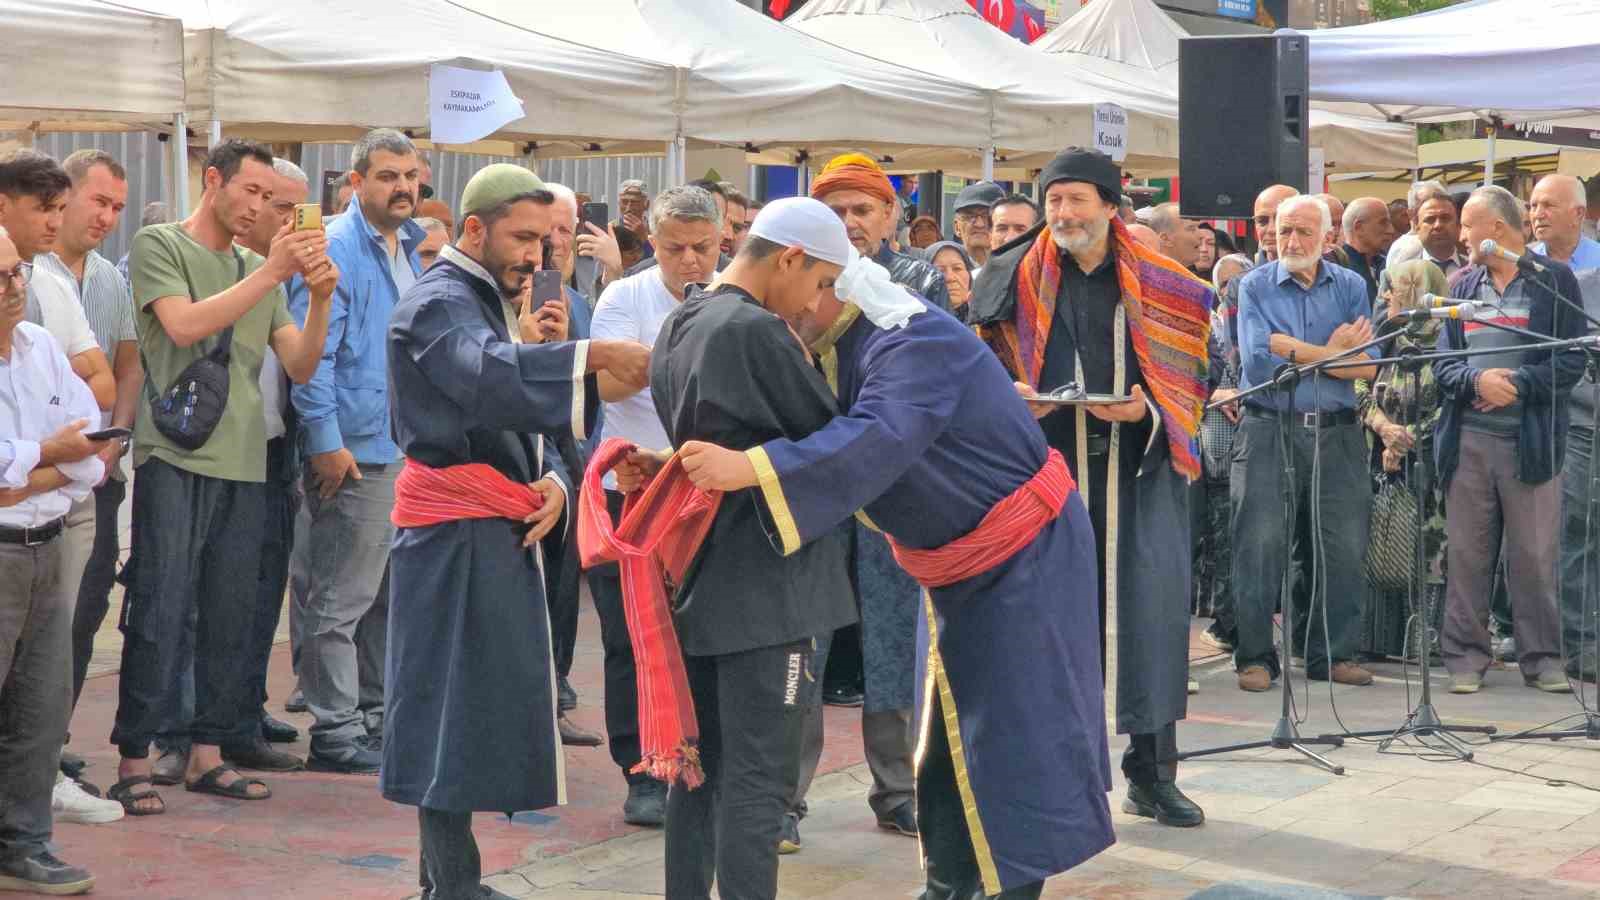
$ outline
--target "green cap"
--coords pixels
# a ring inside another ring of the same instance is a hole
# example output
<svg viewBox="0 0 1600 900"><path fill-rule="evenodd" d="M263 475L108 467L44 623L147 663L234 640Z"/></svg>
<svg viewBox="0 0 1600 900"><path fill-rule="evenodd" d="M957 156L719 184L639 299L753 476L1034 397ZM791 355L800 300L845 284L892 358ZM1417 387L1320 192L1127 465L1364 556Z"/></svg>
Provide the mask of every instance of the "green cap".
<svg viewBox="0 0 1600 900"><path fill-rule="evenodd" d="M522 194L546 190L545 183L529 169L513 164L502 163L486 166L473 175L462 193L460 215L462 219L475 212L489 209Z"/></svg>

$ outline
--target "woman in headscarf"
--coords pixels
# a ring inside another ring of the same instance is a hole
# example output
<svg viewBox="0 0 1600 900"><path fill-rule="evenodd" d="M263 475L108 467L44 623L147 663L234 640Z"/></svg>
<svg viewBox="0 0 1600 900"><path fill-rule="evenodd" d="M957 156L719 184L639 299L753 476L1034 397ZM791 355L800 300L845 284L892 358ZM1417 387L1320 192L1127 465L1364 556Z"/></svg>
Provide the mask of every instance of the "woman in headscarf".
<svg viewBox="0 0 1600 900"><path fill-rule="evenodd" d="M971 294L974 262L961 243L953 241L941 241L928 246L924 251L925 256L944 278L950 300L950 312L963 322L968 322L968 312L967 302Z"/></svg>
<svg viewBox="0 0 1600 900"><path fill-rule="evenodd" d="M1413 373L1393 363L1380 366L1375 379L1356 381L1358 410L1369 432L1373 453L1373 474L1379 482L1404 475L1411 485L1419 474L1431 486L1423 498L1422 535L1426 568L1424 589L1431 594L1434 629L1442 616L1445 548L1443 493L1432 471L1434 426L1442 409L1441 395L1430 363ZM1419 306L1424 293L1447 294L1447 281L1440 267L1425 259L1410 259L1389 268L1385 274L1389 286L1378 297L1384 319L1377 334L1392 336L1383 347L1383 357L1396 357L1409 352L1429 352L1435 349L1441 321L1429 320L1407 326L1393 317ZM1363 650L1398 657L1406 650L1406 623L1411 613L1407 592L1375 589L1364 629Z"/></svg>

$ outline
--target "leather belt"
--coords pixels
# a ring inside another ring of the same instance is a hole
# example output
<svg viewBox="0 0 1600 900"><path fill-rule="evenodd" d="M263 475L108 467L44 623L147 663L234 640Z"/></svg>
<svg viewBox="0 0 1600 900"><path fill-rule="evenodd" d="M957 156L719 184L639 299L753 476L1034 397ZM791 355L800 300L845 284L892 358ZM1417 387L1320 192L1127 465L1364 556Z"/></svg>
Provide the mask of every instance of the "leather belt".
<svg viewBox="0 0 1600 900"><path fill-rule="evenodd" d="M63 532L65 516L40 526L20 528L16 527L0 526L0 543L9 544L19 544L25 546L36 546L44 544L56 538Z"/></svg>
<svg viewBox="0 0 1600 900"><path fill-rule="evenodd" d="M1294 411L1288 414L1292 424L1308 429L1341 425L1350 425L1357 424L1358 418L1356 411L1351 408L1328 412L1304 412ZM1275 422L1280 420L1280 413L1273 411L1265 411L1252 407L1246 407L1246 417Z"/></svg>

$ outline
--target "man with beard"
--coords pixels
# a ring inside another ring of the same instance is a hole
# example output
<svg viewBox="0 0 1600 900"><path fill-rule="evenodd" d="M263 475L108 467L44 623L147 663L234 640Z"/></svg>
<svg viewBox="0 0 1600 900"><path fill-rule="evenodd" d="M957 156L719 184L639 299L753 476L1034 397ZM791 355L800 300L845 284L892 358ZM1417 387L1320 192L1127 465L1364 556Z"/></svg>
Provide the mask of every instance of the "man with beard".
<svg viewBox="0 0 1600 900"><path fill-rule="evenodd" d="M1108 155L1072 146L1054 157L1040 175L1046 218L1027 240L994 259L973 300L973 322L1025 394L1076 384L1085 392L1129 398L1120 403L1092 407L1037 404L1032 408L1047 443L1067 459L1094 525L1101 602L1100 641L1102 672L1114 690L1115 731L1131 735L1121 765L1129 787L1122 811L1181 828L1202 825L1204 812L1176 787L1176 721L1186 716L1191 555L1188 484L1202 474L1196 435L1207 388L1210 289L1175 261L1135 241L1117 215L1121 172Z"/></svg>
<svg viewBox="0 0 1600 900"><path fill-rule="evenodd" d="M303 480L305 503L297 524L294 582L301 626L298 672L302 694L314 717L308 768L349 774L376 774L383 756L371 742L381 734L383 645L388 610L387 570L393 528L389 520L401 458L390 429L385 334L391 311L421 274L416 249L426 235L410 218L417 203L419 164L416 148L404 134L388 128L368 132L355 146L350 166L355 195L345 213L328 226L329 255L344 273L331 310L327 342L313 378L292 390L306 464ZM291 299L291 309L301 317L308 303L303 287Z"/></svg>
<svg viewBox="0 0 1600 900"><path fill-rule="evenodd" d="M265 259L234 245L265 211L275 184L272 155L266 146L236 139L220 143L208 153L200 206L186 221L142 229L132 243L130 272L150 407L171 402L179 375L218 345L228 348L228 399L214 428L202 444L189 450L157 427L152 415L139 415L136 426L131 583L124 600L120 697L112 739L120 751L119 781L108 793L134 815L164 812L160 797L151 789L150 741L177 713L177 689L184 661L183 634L191 615L198 615L194 649L195 714L177 723L192 745L184 778L190 791L254 800L271 796L265 785L223 764L219 748L259 724L246 711L247 672L240 662L254 622L256 591L238 591L240 572L254 578L259 569L268 442L259 379L263 355L270 344L292 381L303 383L314 373L326 339L329 308L339 272L326 255L322 232L280 230ZM307 281L311 299L303 330L293 322L280 285L297 271Z"/></svg>
<svg viewBox="0 0 1600 900"><path fill-rule="evenodd" d="M418 807L423 895L450 899L495 895L480 886L480 858L471 830L472 811L533 811L566 801L540 539L562 522L569 490L545 434L567 429L581 442L593 422L598 400L593 374L600 370L637 389L646 379L650 351L633 341L521 342L515 302L540 262L552 225L554 197L529 169L500 163L476 173L462 192L460 235L396 306L388 326L389 419L406 463L395 484L391 606L381 791L391 801Z"/></svg>
<svg viewBox="0 0 1600 900"><path fill-rule="evenodd" d="M897 559L925 586L917 630L922 682L915 804L927 871L925 900L1038 897L1045 878L1079 864L1110 844L1109 773L1095 632L1082 623L1095 616L1094 533L1061 456L1050 449L993 353L965 326L891 284L880 266L858 257L840 279L837 299L824 293L810 322L803 326L847 410L823 428L799 441L777 439L741 454L698 442L682 447L683 468L698 487L722 491L759 487L773 544L788 553L861 510L891 536ZM1042 718L1027 712L1040 703L1053 711Z"/></svg>
<svg viewBox="0 0 1600 900"><path fill-rule="evenodd" d="M1309 678L1356 686L1372 684L1372 674L1355 662L1360 626L1360 599L1366 590L1361 564L1367 547L1370 498L1369 452L1358 417L1353 381L1374 376L1375 366L1332 368L1318 378L1301 380L1291 392L1259 392L1244 400L1230 479L1233 508L1233 579L1238 640L1234 652L1240 690L1268 691L1281 665L1272 640L1273 617L1285 574L1285 544L1321 550L1297 555L1299 582L1308 586L1301 596L1322 597L1326 614L1310 610L1306 658ZM1275 260L1240 277L1238 323L1242 391L1271 380L1278 366L1314 363L1345 352L1372 339L1366 284L1358 273L1322 260L1322 244L1331 224L1330 210L1316 197L1292 196L1271 210ZM1294 454L1296 522L1283 522L1285 454ZM1289 434L1280 440L1281 418L1287 413Z"/></svg>
<svg viewBox="0 0 1600 900"><path fill-rule="evenodd" d="M912 757L915 643L921 589L896 562L882 533L858 521L842 525L854 534L853 579L861 612L861 660L865 686L862 701L862 737L873 784L867 798L880 828L907 836L917 835ZM946 310L950 297L942 274L919 255L898 254L886 245L896 226L896 192L885 172L867 156L853 153L834 158L814 180L810 193L842 219L854 250L887 269L891 280ZM820 701L808 713L800 779L796 796L784 823L783 850L790 853L801 847L798 825L806 812L805 800L824 743ZM826 659L829 635L819 635L819 657ZM988 236L988 207L983 205L983 240Z"/></svg>

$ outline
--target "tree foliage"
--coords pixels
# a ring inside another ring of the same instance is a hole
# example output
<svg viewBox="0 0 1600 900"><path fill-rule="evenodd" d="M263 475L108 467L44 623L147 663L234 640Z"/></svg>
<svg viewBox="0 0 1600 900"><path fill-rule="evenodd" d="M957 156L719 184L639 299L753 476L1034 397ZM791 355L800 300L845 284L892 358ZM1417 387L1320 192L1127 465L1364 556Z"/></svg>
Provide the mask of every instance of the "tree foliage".
<svg viewBox="0 0 1600 900"><path fill-rule="evenodd" d="M1374 19L1383 20L1403 17L1435 10L1454 5L1463 0L1372 0L1371 7Z"/></svg>

